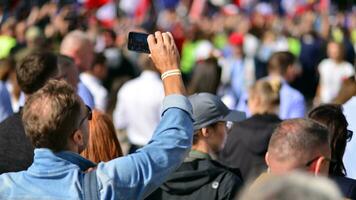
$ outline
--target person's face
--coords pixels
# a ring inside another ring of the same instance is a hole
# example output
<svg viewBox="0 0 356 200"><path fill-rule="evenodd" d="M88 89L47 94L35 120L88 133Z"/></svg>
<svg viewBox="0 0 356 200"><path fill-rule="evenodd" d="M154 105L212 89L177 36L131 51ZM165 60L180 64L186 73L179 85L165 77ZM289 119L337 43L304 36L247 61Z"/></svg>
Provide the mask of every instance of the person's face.
<svg viewBox="0 0 356 200"><path fill-rule="evenodd" d="M327 49L327 53L329 58L336 60L339 60L341 56L341 50L338 45L339 44L337 44L333 42L331 43L329 43Z"/></svg>
<svg viewBox="0 0 356 200"><path fill-rule="evenodd" d="M16 34L16 38L19 40L21 41L19 42L24 42L25 38L26 27L26 23L24 22L19 22L21 23L17 23L15 30Z"/></svg>
<svg viewBox="0 0 356 200"><path fill-rule="evenodd" d="M103 37L104 35L104 39L105 45L106 47L110 47L114 45L115 45L115 38L112 38L110 34L108 32L104 32Z"/></svg>
<svg viewBox="0 0 356 200"><path fill-rule="evenodd" d="M107 77L108 69L106 65L107 64L98 64L93 68L95 69L95 73L98 77L100 80L104 80Z"/></svg>
<svg viewBox="0 0 356 200"><path fill-rule="evenodd" d="M242 57L243 55L243 49L241 45L234 45L233 48L234 55L238 57Z"/></svg>
<svg viewBox="0 0 356 200"><path fill-rule="evenodd" d="M88 143L89 137L89 131L90 133L89 126L89 120L91 120L92 116L92 112L90 108L82 103L81 108L81 115L79 123L78 134L80 134L80 141L77 143L78 147L79 153L83 151L86 147Z"/></svg>
<svg viewBox="0 0 356 200"><path fill-rule="evenodd" d="M207 141L210 148L214 153L216 153L220 152L223 148L226 142L227 134L227 122L218 122L213 126L208 128L209 134Z"/></svg>
<svg viewBox="0 0 356 200"><path fill-rule="evenodd" d="M297 76L298 78L299 74L301 74L300 68L295 64L292 64L287 67L286 73L284 77L285 78L287 82L293 82L296 78Z"/></svg>
<svg viewBox="0 0 356 200"><path fill-rule="evenodd" d="M85 43L87 44L82 44L82 47L78 49L74 57L72 58L74 59L77 66L78 68L79 66L80 71L85 71L89 70L90 66L92 65L94 53L93 55L93 45L90 43Z"/></svg>

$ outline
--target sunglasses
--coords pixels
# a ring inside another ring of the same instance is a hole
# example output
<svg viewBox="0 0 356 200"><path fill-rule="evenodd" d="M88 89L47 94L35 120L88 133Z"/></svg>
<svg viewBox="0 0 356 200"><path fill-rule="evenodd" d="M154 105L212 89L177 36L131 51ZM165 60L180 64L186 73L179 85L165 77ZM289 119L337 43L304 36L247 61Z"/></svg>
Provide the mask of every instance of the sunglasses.
<svg viewBox="0 0 356 200"><path fill-rule="evenodd" d="M92 118L92 109L87 105L86 104L87 113L85 117L80 121L79 126L80 128L83 123L84 123L85 119L88 119L90 121Z"/></svg>
<svg viewBox="0 0 356 200"><path fill-rule="evenodd" d="M321 156L318 156L314 158L309 161L305 164L305 167L309 167L316 161L321 157L325 158L323 159L330 162L331 163L335 163L336 161L330 158L325 157Z"/></svg>
<svg viewBox="0 0 356 200"><path fill-rule="evenodd" d="M353 134L353 131L349 130L347 130L346 134L346 138L347 142L350 142L352 138Z"/></svg>

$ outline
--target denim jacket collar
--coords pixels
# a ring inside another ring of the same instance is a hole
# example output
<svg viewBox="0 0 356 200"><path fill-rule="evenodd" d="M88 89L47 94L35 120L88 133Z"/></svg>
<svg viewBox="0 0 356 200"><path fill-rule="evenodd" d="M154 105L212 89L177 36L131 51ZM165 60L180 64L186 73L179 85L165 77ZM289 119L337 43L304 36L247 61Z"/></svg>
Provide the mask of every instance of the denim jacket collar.
<svg viewBox="0 0 356 200"><path fill-rule="evenodd" d="M47 174L54 174L74 168L78 168L82 171L85 171L90 168L96 166L94 163L82 157L78 154L69 151L65 151L54 153L50 149L42 148L36 148L34 152L34 159L33 164L29 167L28 171L33 174L42 174L45 169Z"/></svg>
<svg viewBox="0 0 356 200"><path fill-rule="evenodd" d="M54 154L56 155L56 156L61 158L72 163L73 164L77 165L82 171L85 171L89 169L89 168L96 167L96 164L84 158L78 154L73 152L67 151L62 151Z"/></svg>

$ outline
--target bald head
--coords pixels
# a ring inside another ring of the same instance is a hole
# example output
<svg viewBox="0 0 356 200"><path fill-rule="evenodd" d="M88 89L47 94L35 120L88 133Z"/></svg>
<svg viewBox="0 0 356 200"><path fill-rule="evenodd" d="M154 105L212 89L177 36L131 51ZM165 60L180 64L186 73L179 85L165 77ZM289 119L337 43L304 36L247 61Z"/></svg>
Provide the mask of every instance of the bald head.
<svg viewBox="0 0 356 200"><path fill-rule="evenodd" d="M79 30L75 30L67 34L63 40L62 41L60 48L60 53L67 56L71 57L80 71L85 71L89 69L92 63L93 59L93 44L88 35L84 32Z"/></svg>
<svg viewBox="0 0 356 200"><path fill-rule="evenodd" d="M271 171L280 172L288 171L305 166L306 163L312 159L319 156L330 157L329 136L328 131L325 127L311 120L301 119L294 119L290 120L286 120L279 125L273 133L268 146L268 152L266 156L266 160L271 170Z"/></svg>

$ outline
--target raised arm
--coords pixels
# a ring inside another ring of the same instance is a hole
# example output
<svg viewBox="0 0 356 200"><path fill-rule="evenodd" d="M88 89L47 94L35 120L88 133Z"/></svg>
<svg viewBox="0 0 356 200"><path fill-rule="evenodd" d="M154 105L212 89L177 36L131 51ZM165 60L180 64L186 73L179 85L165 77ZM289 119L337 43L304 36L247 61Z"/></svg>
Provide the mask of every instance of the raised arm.
<svg viewBox="0 0 356 200"><path fill-rule="evenodd" d="M176 47L172 34L168 32L164 33L156 32L155 35L149 35L148 40L149 47L151 52L150 56L156 67L158 71L162 74L169 71L174 70L178 70L179 68L180 58L178 50ZM167 77L163 79L163 83L166 96L173 94L178 94L185 95L186 91L182 80L180 75L173 75Z"/></svg>
<svg viewBox="0 0 356 200"><path fill-rule="evenodd" d="M174 72L164 78L163 82L166 96L163 103L163 109L162 118L149 144L139 150L135 153L106 163L99 163L97 170L98 180L100 189L101 199L142 199L153 191L163 183L167 177L171 173L180 165L191 146L192 142L193 127L191 115L192 109L188 99L184 96L185 90L181 77L177 71L179 64L179 55L172 36L170 33L164 33L156 32L155 35L148 36L148 41L151 53L151 57L158 71L163 74L170 70L174 70Z"/></svg>

